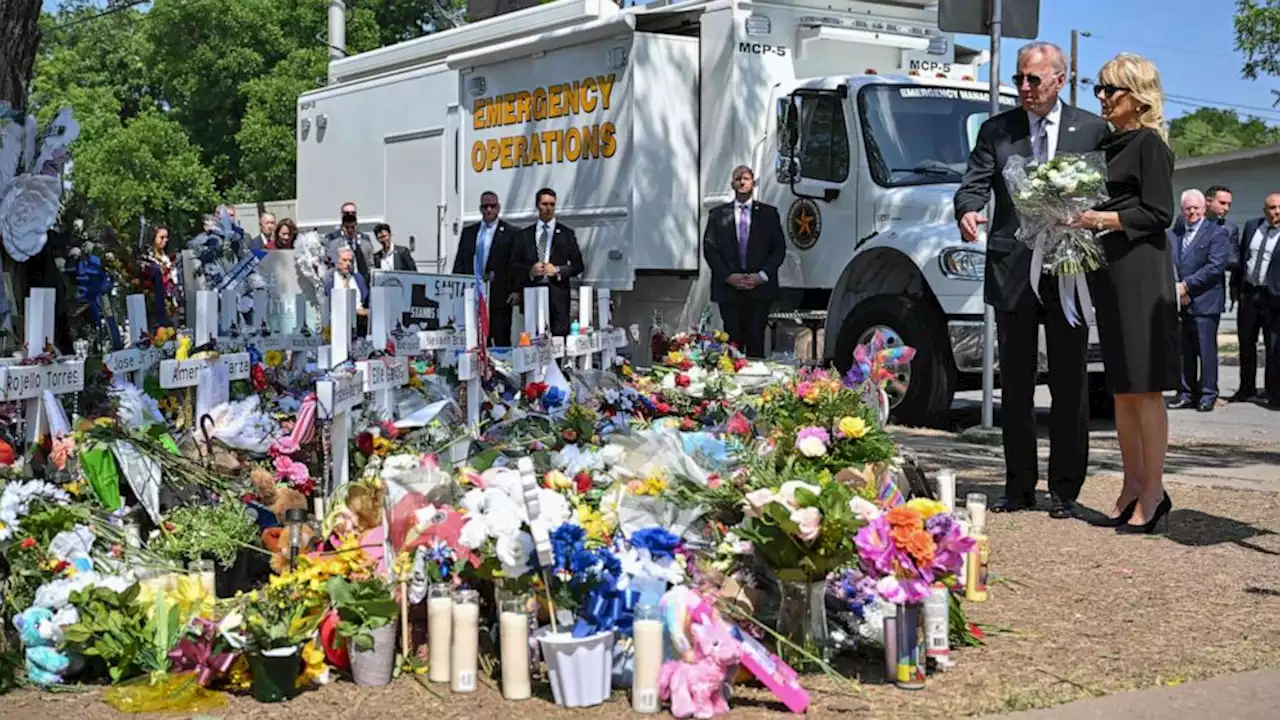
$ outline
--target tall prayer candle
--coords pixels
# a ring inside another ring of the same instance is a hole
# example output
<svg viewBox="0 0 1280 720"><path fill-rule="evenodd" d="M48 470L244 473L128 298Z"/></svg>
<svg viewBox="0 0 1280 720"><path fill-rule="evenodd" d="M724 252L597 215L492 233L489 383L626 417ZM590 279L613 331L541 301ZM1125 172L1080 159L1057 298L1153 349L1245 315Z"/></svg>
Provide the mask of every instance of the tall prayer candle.
<svg viewBox="0 0 1280 720"><path fill-rule="evenodd" d="M451 679L451 690L456 693L469 693L476 691L476 679L478 659L479 613L479 601L478 592L474 590L462 590L454 593L452 600L452 653L450 661Z"/></svg>
<svg viewBox="0 0 1280 720"><path fill-rule="evenodd" d="M429 681L436 683L450 682L450 660L452 640L452 606L451 587L447 584L437 584L430 586L428 593L428 627Z"/></svg>
<svg viewBox="0 0 1280 720"><path fill-rule="evenodd" d="M529 634L530 616L528 610L529 597L519 597L514 599L503 600L500 605L500 636L503 697L508 700L523 700L531 697L529 645Z"/></svg>

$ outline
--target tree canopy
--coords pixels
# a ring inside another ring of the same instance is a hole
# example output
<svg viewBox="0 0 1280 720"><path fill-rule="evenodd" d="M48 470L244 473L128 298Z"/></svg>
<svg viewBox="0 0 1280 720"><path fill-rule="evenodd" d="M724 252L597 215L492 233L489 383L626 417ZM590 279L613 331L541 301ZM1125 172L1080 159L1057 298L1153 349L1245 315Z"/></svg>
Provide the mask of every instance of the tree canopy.
<svg viewBox="0 0 1280 720"><path fill-rule="evenodd" d="M323 85L327 74L327 0L156 0L140 8L122 0L109 6L111 13L88 0L67 0L47 9L40 21L42 36L30 93L30 106L44 121L64 105L71 105L82 128L69 172L68 214L90 227L109 225L128 237L137 233L139 218L170 224L180 239L193 230L201 213L210 211L219 201L260 202L295 196L296 100L300 93ZM347 0L347 52L360 52L450 26L460 19L461 0Z"/></svg>
<svg viewBox="0 0 1280 720"><path fill-rule="evenodd" d="M1255 117L1242 118L1233 110L1210 108L1202 108L1171 121L1169 135L1170 143L1178 157L1192 157L1232 151L1280 142L1280 130Z"/></svg>

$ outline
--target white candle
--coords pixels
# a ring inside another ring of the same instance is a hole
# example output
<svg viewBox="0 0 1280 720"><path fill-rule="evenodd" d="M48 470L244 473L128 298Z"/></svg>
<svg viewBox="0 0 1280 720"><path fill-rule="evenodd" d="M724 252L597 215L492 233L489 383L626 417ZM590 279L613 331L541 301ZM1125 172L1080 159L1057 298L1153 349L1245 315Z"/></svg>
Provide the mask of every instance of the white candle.
<svg viewBox="0 0 1280 720"><path fill-rule="evenodd" d="M948 512L954 512L956 508L956 474L954 470L948 469L944 469L939 472L937 476L938 496L939 501L945 505Z"/></svg>
<svg viewBox="0 0 1280 720"><path fill-rule="evenodd" d="M529 616L526 611L525 599L503 601L500 616L500 635L503 697L508 700L523 700L531 697L529 650Z"/></svg>
<svg viewBox="0 0 1280 720"><path fill-rule="evenodd" d="M456 693L468 693L476 691L476 678L478 659L479 614L478 593L473 590L465 590L454 593L452 611L452 653L450 661L451 677L451 690Z"/></svg>
<svg viewBox="0 0 1280 720"><path fill-rule="evenodd" d="M450 682L450 661L452 630L452 608L453 604L448 585L434 585L429 588L428 616L429 680L436 683Z"/></svg>
<svg viewBox="0 0 1280 720"><path fill-rule="evenodd" d="M985 534L985 515L987 507L987 498L985 494L977 493L969 493L966 499L966 508L969 512L972 531L974 536Z"/></svg>
<svg viewBox="0 0 1280 720"><path fill-rule="evenodd" d="M662 707L658 701L658 683L663 663L664 641L664 630L662 622L657 617L657 608L647 605L636 608L636 619L633 626L634 644L634 667L632 693L633 710L642 713L657 713Z"/></svg>

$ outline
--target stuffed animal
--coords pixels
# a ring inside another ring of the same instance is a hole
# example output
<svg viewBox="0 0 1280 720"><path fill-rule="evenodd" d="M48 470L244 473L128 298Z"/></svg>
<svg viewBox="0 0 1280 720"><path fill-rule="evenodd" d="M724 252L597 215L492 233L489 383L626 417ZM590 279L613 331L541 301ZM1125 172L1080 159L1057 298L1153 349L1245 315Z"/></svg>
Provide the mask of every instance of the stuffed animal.
<svg viewBox="0 0 1280 720"><path fill-rule="evenodd" d="M304 510L308 508L306 496L300 492L288 486L277 485L274 473L265 467L255 467L250 474L250 480L259 505L264 508L274 516L275 524L283 524L286 511L297 508ZM263 523L261 518L259 524L264 529L272 525Z"/></svg>
<svg viewBox="0 0 1280 720"><path fill-rule="evenodd" d="M39 685L49 686L63 683L62 673L71 666L71 657L57 649L61 634L61 630L53 620L53 612L47 608L39 607L31 607L14 617L13 624L20 634L20 639L25 648L26 672L29 681Z"/></svg>
<svg viewBox="0 0 1280 720"><path fill-rule="evenodd" d="M689 663L682 660L671 660L664 665L659 682L660 699L671 702L671 712L675 718L695 717L701 720L728 713L729 707L722 691L728 669L736 665L741 659L742 652L741 645L732 635L728 625L711 618L705 618L692 624L690 632L694 639L695 662Z"/></svg>

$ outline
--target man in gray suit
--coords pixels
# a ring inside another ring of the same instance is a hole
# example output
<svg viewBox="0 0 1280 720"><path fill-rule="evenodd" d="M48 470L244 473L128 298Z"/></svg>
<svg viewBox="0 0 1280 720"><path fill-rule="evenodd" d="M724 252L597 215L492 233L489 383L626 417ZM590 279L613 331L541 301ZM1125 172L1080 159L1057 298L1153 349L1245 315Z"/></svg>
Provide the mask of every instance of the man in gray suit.
<svg viewBox="0 0 1280 720"><path fill-rule="evenodd" d="M372 240L367 234L358 231L357 205L353 202L347 202L341 207L340 226L325 237L331 260L336 264L338 250L345 246L353 251L358 271L365 278L371 278L370 270L373 264L374 244Z"/></svg>
<svg viewBox="0 0 1280 720"><path fill-rule="evenodd" d="M277 221L276 217L271 212L264 212L259 217L260 234L251 239L250 250L262 250L272 245Z"/></svg>

